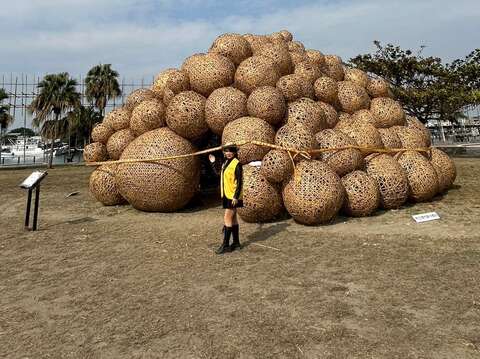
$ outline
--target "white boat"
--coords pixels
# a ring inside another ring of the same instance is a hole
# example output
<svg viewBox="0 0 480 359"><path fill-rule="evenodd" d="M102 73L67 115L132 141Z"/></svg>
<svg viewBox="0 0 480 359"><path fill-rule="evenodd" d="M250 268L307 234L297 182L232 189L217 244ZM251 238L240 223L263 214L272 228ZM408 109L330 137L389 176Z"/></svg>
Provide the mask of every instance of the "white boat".
<svg viewBox="0 0 480 359"><path fill-rule="evenodd" d="M26 138L18 137L14 140L10 139L9 144L3 147L2 151L7 151L7 153L3 152L3 156L20 157L42 157L50 151L42 149L42 143L40 135Z"/></svg>

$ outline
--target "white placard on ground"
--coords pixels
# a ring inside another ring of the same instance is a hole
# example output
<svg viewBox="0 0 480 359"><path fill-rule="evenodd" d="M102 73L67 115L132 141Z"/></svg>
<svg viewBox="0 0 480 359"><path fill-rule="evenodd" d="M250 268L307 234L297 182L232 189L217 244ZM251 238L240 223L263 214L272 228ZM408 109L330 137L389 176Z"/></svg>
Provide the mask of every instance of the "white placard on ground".
<svg viewBox="0 0 480 359"><path fill-rule="evenodd" d="M27 189L31 188L34 186L46 176L47 172L45 171L33 171L20 185L20 187Z"/></svg>
<svg viewBox="0 0 480 359"><path fill-rule="evenodd" d="M440 216L435 212L427 212L429 213L425 213L414 215L412 215L412 218L418 223L426 222L429 221L436 220L440 219Z"/></svg>

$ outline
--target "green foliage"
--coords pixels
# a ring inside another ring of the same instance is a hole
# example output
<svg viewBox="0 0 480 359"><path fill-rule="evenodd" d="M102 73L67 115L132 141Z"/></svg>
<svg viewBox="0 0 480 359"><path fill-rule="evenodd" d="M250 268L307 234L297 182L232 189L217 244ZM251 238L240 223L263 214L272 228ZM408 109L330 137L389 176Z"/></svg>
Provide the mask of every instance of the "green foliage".
<svg viewBox="0 0 480 359"><path fill-rule="evenodd" d="M111 69L111 64L101 64L95 66L88 71L85 81L86 85L86 93L87 100L94 104L97 109L103 114L108 100L117 97L121 95L121 90L117 79L119 75L117 71Z"/></svg>
<svg viewBox="0 0 480 359"><path fill-rule="evenodd" d="M94 125L102 121L102 115L91 106L84 106L82 105L69 112L61 121L65 121L70 131L70 135L83 142L88 142Z"/></svg>
<svg viewBox="0 0 480 359"><path fill-rule="evenodd" d="M0 129L3 133L7 128L7 127L13 123L14 121L14 117L9 114L10 106L8 105L3 105L2 102L9 97L6 91L2 88L0 88Z"/></svg>
<svg viewBox="0 0 480 359"><path fill-rule="evenodd" d="M8 134L24 134L24 132L27 137L35 136L37 134L32 129L23 127L18 127L20 128L16 128L9 131Z"/></svg>

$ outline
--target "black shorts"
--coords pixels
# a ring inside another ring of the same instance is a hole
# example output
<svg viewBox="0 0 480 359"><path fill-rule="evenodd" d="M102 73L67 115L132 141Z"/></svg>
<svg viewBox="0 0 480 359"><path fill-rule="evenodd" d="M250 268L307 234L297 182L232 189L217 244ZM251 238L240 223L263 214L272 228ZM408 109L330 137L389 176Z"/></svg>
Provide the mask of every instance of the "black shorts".
<svg viewBox="0 0 480 359"><path fill-rule="evenodd" d="M223 204L223 208L226 209L232 209L236 208L243 207L243 200L238 200L236 206L233 206L232 204L232 200L225 197L223 197L222 200Z"/></svg>

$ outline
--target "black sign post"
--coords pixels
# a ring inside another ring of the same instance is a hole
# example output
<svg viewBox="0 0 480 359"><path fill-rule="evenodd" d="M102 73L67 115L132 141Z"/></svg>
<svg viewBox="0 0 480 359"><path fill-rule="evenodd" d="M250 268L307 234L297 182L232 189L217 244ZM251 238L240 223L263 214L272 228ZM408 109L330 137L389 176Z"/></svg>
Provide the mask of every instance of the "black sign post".
<svg viewBox="0 0 480 359"><path fill-rule="evenodd" d="M35 200L34 207L33 222L32 231L37 230L38 212L39 204L40 188L40 184L43 179L48 175L47 171L35 171L20 184L20 187L28 190L27 199L25 221L25 229L29 229L30 216L32 195L33 190L35 189Z"/></svg>

